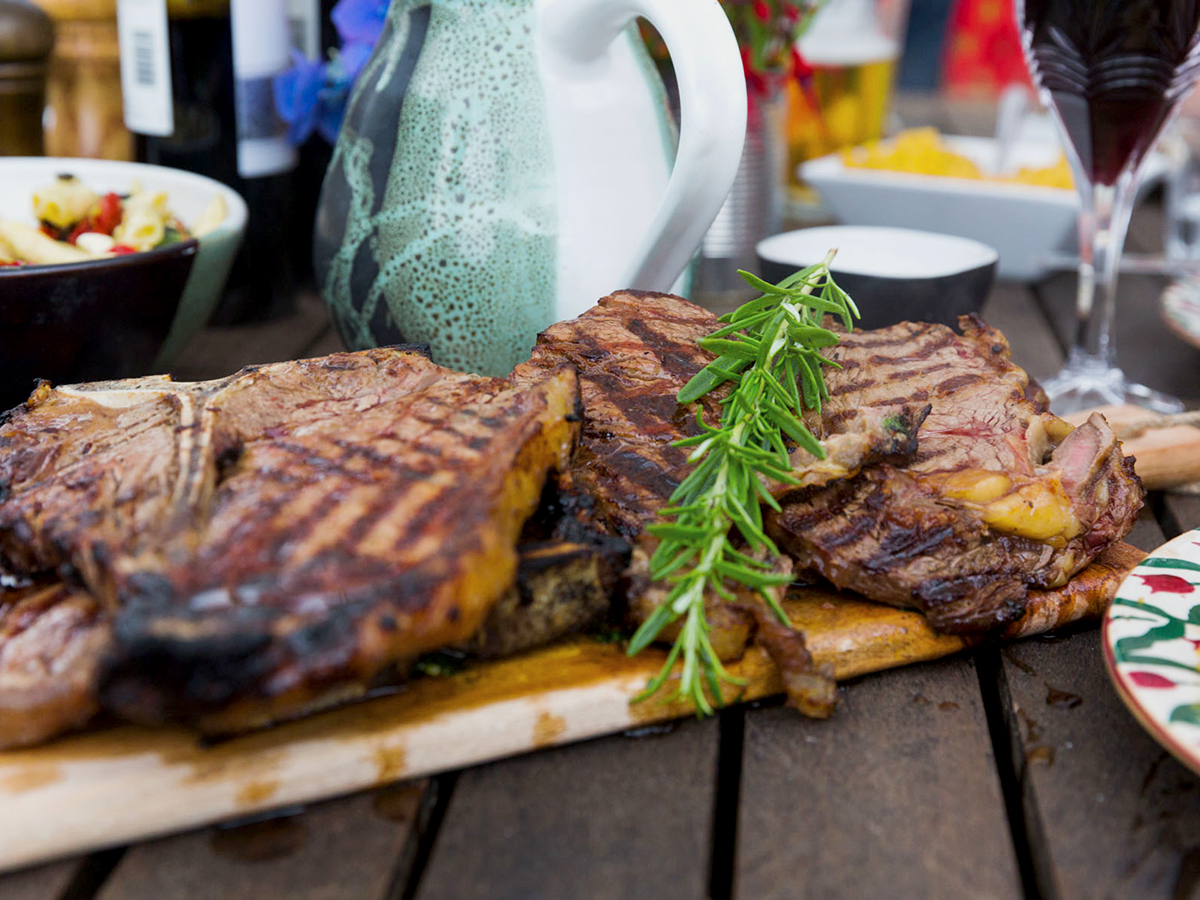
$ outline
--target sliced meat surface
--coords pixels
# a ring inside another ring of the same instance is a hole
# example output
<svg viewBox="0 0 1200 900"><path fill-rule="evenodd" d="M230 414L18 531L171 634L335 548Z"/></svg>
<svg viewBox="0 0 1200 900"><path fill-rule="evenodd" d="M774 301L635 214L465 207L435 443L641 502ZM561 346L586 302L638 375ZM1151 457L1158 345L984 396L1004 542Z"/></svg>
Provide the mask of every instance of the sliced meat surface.
<svg viewBox="0 0 1200 900"><path fill-rule="evenodd" d="M95 690L96 672L111 635L99 604L89 595L61 584L4 589L0 587L0 750L39 743L62 732L81 727L91 720L99 708Z"/></svg>
<svg viewBox="0 0 1200 900"><path fill-rule="evenodd" d="M196 502L188 495L189 456L202 398L161 379L151 379L54 389L43 383L25 404L6 414L0 425L0 567L25 575L57 570L90 586L102 595L110 594L103 563L158 533L173 510Z"/></svg>
<svg viewBox="0 0 1200 900"><path fill-rule="evenodd" d="M1044 394L1012 360L1005 337L976 318L965 318L960 333L944 326L915 323L845 334L827 353L839 366L824 369L830 395L820 411L804 416L811 430L826 443L827 459L820 462L798 451L793 458L801 484L770 486L785 508L768 519L770 533L803 570L880 601L920 609L942 630L986 630L1018 617L1030 586L1057 587L1133 526L1143 492L1106 424L1099 418L1076 430L1048 412ZM599 525L641 544L632 557L630 603L636 619L648 615L662 595L644 573L652 542L639 536L688 471L685 453L669 443L696 432L695 410L678 407L676 392L711 359L695 342L720 326L715 316L676 297L628 292L607 297L585 315L551 327L541 336L525 372L568 361L579 369L586 413L581 446L572 470L572 486L592 499L590 514ZM754 627L746 616L712 609L718 645L739 648ZM703 414L710 422L719 419L720 392L705 398ZM910 429L895 426L917 424L915 453Z"/></svg>

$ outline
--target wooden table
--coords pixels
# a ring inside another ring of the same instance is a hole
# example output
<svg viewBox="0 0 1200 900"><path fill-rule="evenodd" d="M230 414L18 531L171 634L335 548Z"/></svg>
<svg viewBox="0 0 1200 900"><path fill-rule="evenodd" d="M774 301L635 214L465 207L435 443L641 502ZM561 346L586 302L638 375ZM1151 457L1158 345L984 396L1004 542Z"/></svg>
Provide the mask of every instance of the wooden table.
<svg viewBox="0 0 1200 900"><path fill-rule="evenodd" d="M809 721L771 701L725 710L716 718L598 739L242 822L112 850L0 877L1 900L501 900L860 898L1200 898L1200 781L1151 740L1122 706L1103 671L1096 628L1091 628L865 677L842 686L838 711L830 721ZM1118 327L1121 361L1132 376L1200 404L1200 353L1172 336L1157 318L1162 279L1124 277ZM339 347L318 300L308 295L291 319L266 326L207 332L177 368L183 379L220 375L242 364L321 354ZM1016 360L1036 376L1050 375L1062 361L1075 277L1061 274L1034 286L998 283L984 314L1010 337ZM1147 551L1200 521L1200 496L1152 495L1129 540ZM1141 211L1129 239L1135 249L1151 249L1159 242L1157 210Z"/></svg>

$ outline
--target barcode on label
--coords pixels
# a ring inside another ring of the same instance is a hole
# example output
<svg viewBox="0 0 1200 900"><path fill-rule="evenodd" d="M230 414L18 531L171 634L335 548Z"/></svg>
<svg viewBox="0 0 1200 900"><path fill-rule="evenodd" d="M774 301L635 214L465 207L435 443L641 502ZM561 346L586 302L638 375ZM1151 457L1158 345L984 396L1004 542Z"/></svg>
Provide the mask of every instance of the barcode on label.
<svg viewBox="0 0 1200 900"><path fill-rule="evenodd" d="M117 23L125 126L135 133L162 136L171 135L174 130L174 114L172 97L171 59L168 31L167 0L117 0Z"/></svg>
<svg viewBox="0 0 1200 900"><path fill-rule="evenodd" d="M135 79L138 86L153 87L156 82L155 75L154 46L155 42L153 33L141 30L133 32L134 65Z"/></svg>

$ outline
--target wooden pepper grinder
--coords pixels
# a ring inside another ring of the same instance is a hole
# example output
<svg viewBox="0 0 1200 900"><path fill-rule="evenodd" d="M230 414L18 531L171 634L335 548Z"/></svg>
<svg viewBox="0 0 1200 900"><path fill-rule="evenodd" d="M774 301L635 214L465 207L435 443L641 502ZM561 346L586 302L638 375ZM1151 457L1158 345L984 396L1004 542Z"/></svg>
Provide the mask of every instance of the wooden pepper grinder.
<svg viewBox="0 0 1200 900"><path fill-rule="evenodd" d="M0 155L41 155L44 151L42 126L48 58L54 43L53 24L47 15L27 0L0 0L0 124Z"/></svg>
<svg viewBox="0 0 1200 900"><path fill-rule="evenodd" d="M46 152L52 156L81 157L127 160L135 159L135 137L124 127L117 28L116 0L32 0L53 19L57 37L50 63L47 91L48 108L45 123Z"/></svg>

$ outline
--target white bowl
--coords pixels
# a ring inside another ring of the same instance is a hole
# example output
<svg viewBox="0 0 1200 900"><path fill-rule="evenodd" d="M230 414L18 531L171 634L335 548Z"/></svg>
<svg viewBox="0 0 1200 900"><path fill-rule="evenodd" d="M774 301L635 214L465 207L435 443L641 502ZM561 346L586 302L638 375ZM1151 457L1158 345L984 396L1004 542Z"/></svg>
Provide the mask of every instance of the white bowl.
<svg viewBox="0 0 1200 900"><path fill-rule="evenodd" d="M860 326L875 329L903 321L930 321L954 326L962 315L980 312L992 285L998 260L995 249L971 239L904 228L873 226L828 226L802 229L775 235L757 243L759 271L766 280L776 283L797 270L820 261L832 247L838 251L830 266L837 283L852 296L861 314Z"/></svg>
<svg viewBox="0 0 1200 900"><path fill-rule="evenodd" d="M135 162L53 157L0 157L0 217L34 224L32 193L61 173L74 175L100 194L110 191L127 193L135 181L148 191L166 191L168 208L187 226L194 222L214 196L222 196L227 210L227 216L218 228L199 238L195 258L179 301L177 310L153 367L157 370L167 367L178 353L206 324L220 298L233 261L245 232L248 210L242 197L227 186L209 178L185 171Z"/></svg>
<svg viewBox="0 0 1200 900"><path fill-rule="evenodd" d="M970 238L996 248L999 254L998 277L1031 281L1045 274L1044 257L1054 251L1071 249L1077 221L1078 195L1074 190L848 167L844 166L839 153L804 162L799 168L800 177L819 191L830 211L844 224L897 226ZM997 142L990 138L944 136L949 148L984 166L990 166L998 154ZM1012 151L1016 166L1049 166L1057 160L1060 148L1055 142L1021 141Z"/></svg>

